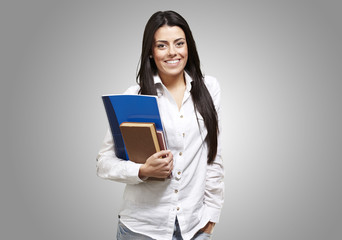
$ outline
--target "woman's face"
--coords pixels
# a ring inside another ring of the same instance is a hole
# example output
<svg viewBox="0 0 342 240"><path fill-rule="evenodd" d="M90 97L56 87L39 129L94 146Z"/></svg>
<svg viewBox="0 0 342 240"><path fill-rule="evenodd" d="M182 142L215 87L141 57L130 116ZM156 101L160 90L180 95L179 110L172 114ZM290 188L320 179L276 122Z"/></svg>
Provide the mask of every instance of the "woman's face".
<svg viewBox="0 0 342 240"><path fill-rule="evenodd" d="M188 49L187 45L184 31L180 27L176 26L169 27L171 26L164 25L158 29L155 33L154 37L153 52L153 57L156 65L158 69L158 72L161 78L166 77L166 78L173 77L177 77L184 73L183 72L187 62L188 56Z"/></svg>

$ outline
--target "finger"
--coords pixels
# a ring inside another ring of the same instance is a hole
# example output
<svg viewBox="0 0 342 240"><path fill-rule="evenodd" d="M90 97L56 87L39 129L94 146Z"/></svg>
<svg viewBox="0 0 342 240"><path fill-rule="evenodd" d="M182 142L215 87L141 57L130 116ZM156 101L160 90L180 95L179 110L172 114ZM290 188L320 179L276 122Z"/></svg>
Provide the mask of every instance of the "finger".
<svg viewBox="0 0 342 240"><path fill-rule="evenodd" d="M163 151L156 152L153 156L157 158L164 157L162 156L167 156L172 152L169 150L161 150Z"/></svg>
<svg viewBox="0 0 342 240"><path fill-rule="evenodd" d="M167 158L167 166L168 168L172 168L173 164L173 159L171 158Z"/></svg>
<svg viewBox="0 0 342 240"><path fill-rule="evenodd" d="M168 177L172 175L172 170L174 169L171 168L168 173Z"/></svg>
<svg viewBox="0 0 342 240"><path fill-rule="evenodd" d="M170 165L171 172L173 170L174 164L173 166L173 161L171 161L171 167Z"/></svg>
<svg viewBox="0 0 342 240"><path fill-rule="evenodd" d="M168 153L168 157L173 158L173 155L171 151Z"/></svg>
<svg viewBox="0 0 342 240"><path fill-rule="evenodd" d="M166 158L168 162L173 162L173 156L171 152L166 156L165 155L165 160Z"/></svg>

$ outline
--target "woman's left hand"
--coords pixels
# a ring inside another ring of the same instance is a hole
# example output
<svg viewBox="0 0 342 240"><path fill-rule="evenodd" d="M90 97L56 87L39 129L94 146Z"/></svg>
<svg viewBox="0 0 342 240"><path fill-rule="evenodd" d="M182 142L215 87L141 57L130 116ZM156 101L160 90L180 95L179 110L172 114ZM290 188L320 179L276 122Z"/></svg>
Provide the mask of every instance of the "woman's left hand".
<svg viewBox="0 0 342 240"><path fill-rule="evenodd" d="M211 234L212 234L215 224L214 222L208 222L205 227L204 226L201 230L206 233Z"/></svg>

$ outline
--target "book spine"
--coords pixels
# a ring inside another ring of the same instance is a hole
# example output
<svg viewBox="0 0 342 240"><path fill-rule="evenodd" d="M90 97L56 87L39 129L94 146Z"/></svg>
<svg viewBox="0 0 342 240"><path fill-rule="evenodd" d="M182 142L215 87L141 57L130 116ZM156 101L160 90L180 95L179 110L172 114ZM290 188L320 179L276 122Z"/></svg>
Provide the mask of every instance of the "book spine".
<svg viewBox="0 0 342 240"><path fill-rule="evenodd" d="M117 157L123 159L128 160L128 156L125 147L124 143L119 126L118 120L111 102L109 98L110 97L102 97L103 101L107 115L112 134L114 142L114 150Z"/></svg>
<svg viewBox="0 0 342 240"><path fill-rule="evenodd" d="M162 150L166 150L166 146L164 136L163 131L160 131L158 130L156 131L159 145L161 151Z"/></svg>

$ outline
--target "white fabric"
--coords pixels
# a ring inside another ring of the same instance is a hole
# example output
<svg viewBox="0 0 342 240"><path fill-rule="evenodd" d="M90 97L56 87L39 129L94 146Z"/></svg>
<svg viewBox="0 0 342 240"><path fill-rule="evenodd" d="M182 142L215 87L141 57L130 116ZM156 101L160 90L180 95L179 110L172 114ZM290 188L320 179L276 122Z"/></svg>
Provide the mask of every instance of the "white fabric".
<svg viewBox="0 0 342 240"><path fill-rule="evenodd" d="M213 164L207 165L207 146L203 141L207 133L202 117L197 111L198 121L197 121L192 99L190 92L192 79L185 73L186 83L186 89L180 111L176 103L157 75L154 79L158 94L158 103L166 137L167 144L174 157L174 168L171 178L164 181L141 180L138 176L140 165L135 163L117 158L114 153L113 139L109 129L97 159L97 175L102 178L126 183L124 194L124 202L120 215L120 220L131 230L159 240L167 240L172 239L176 215L177 216L184 240L190 239L201 228L205 226L208 221L218 222L224 198L224 172L221 154L221 142L219 136L217 156ZM216 79L207 75L204 80L214 102L219 118L219 128L220 126L220 88ZM140 86L136 85L129 88L124 94L137 94Z"/></svg>

